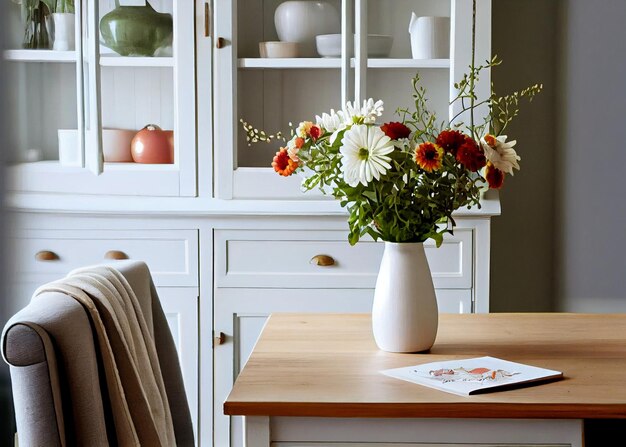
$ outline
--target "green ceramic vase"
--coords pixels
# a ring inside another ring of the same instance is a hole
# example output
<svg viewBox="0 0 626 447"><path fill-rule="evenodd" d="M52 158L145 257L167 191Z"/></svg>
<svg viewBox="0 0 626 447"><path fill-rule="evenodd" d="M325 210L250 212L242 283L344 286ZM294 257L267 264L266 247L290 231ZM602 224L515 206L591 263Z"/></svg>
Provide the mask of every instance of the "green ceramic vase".
<svg viewBox="0 0 626 447"><path fill-rule="evenodd" d="M118 1L116 0L116 8L101 18L100 25L100 30L104 45L123 56L153 56L157 49L171 44L173 28L173 22L171 14L156 12L147 1L145 6L120 6Z"/></svg>

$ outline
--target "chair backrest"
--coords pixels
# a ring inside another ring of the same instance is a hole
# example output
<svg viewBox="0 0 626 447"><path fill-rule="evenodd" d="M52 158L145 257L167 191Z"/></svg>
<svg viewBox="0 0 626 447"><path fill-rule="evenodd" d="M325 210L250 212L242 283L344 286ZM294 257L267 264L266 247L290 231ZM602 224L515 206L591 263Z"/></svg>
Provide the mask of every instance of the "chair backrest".
<svg viewBox="0 0 626 447"><path fill-rule="evenodd" d="M81 303L64 293L46 292L34 297L29 304L12 317L5 327L2 342L2 353L10 368L17 427L20 444L55 446L78 445L114 445L116 435L100 350L94 337L93 322ZM152 332L178 446L194 446L193 428L176 348L147 265L138 261L117 261L113 266L124 276L134 291L149 291L149 293L137 293L138 303Z"/></svg>

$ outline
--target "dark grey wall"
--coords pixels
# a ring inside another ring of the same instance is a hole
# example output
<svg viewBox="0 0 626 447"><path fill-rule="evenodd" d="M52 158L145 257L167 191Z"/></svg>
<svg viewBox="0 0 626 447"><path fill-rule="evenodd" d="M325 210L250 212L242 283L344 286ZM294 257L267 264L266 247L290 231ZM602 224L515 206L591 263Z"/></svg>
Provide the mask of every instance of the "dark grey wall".
<svg viewBox="0 0 626 447"><path fill-rule="evenodd" d="M521 157L520 168L513 177L507 176L501 194L502 215L492 220L490 307L492 312L520 311L551 311L554 304L554 210L555 172L557 156L555 128L556 66L557 46L554 38L558 15L558 2L542 0L493 0L492 50L504 63L492 71L492 79L496 93L503 95L536 83L544 83L544 91L531 103L522 103L519 115L506 132L510 139L517 139L516 150Z"/></svg>
<svg viewBox="0 0 626 447"><path fill-rule="evenodd" d="M626 240L621 231L626 225L626 202L623 170L626 165L623 115L626 108L626 2L618 0L493 0L493 51L504 59L504 64L493 71L492 78L498 90L507 91L535 82L544 82L545 90L531 105L525 105L508 133L517 139L522 169L515 177L509 178L501 194L502 216L493 219L491 282L491 311L538 311L553 310L583 312L626 312Z"/></svg>
<svg viewBox="0 0 626 447"><path fill-rule="evenodd" d="M557 297L556 310L592 312L626 312L626 237L623 232L626 227L626 190L624 178L626 163L625 114L626 108L626 2L622 0L563 0L559 71L560 99L558 108L560 124L558 136L559 144L556 223L554 237L558 241L559 253L556 275Z"/></svg>

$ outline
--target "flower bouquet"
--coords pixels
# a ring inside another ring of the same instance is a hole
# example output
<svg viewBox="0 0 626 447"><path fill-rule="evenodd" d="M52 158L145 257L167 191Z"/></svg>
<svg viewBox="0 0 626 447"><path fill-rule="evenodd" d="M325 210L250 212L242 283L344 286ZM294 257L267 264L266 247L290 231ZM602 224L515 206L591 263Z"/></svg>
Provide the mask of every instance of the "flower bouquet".
<svg viewBox="0 0 626 447"><path fill-rule="evenodd" d="M417 74L412 80L414 109L397 109L398 121L378 123L384 107L383 101L365 100L361 105L348 102L340 111L331 110L315 117L315 121L304 121L292 130L291 138L276 153L271 165L279 175L288 176L302 170L306 177L302 184L305 190L320 188L323 192L332 194L349 212L349 243L354 244L364 235L390 242L422 242L432 237L439 246L445 233L454 231L453 212L462 207L480 206L481 193L487 188L502 188L506 175L519 168L520 157L515 150L516 141L510 141L503 133L518 111L519 100L524 97L530 100L542 89L540 84L500 98L495 93L479 102L473 87L482 71L500 64L496 57L483 65L472 68L455 87L458 93L451 103L461 102L460 112L447 123L438 121L434 113L428 110L426 92ZM249 143L284 139L281 134L269 135L242 121ZM480 124L474 124L474 109L485 104L490 112ZM463 112L469 112L470 123L456 122Z"/></svg>

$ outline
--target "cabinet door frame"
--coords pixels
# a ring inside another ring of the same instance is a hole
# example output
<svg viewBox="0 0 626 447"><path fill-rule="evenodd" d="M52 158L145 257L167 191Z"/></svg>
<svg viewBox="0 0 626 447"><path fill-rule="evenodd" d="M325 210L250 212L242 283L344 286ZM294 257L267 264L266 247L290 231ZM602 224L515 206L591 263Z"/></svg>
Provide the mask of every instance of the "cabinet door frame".
<svg viewBox="0 0 626 447"><path fill-rule="evenodd" d="M69 194L81 194L133 196L193 197L197 196L196 125L196 18L195 3L187 0L173 0L173 54L171 63L141 58L108 57L105 65L100 56L99 21L99 1L76 0L77 19L76 66L77 75L78 145L80 149L80 167L61 166L59 162L20 163L7 169L9 178L8 188L15 191ZM102 144L102 97L101 72L104 65L152 70L151 65L162 67L155 70L171 70L172 81L175 164L104 163Z"/></svg>

